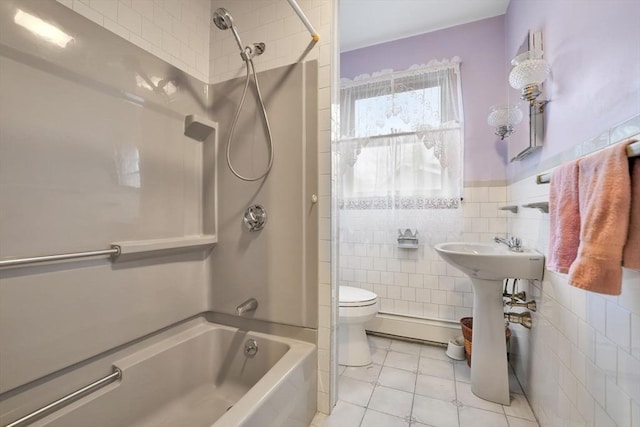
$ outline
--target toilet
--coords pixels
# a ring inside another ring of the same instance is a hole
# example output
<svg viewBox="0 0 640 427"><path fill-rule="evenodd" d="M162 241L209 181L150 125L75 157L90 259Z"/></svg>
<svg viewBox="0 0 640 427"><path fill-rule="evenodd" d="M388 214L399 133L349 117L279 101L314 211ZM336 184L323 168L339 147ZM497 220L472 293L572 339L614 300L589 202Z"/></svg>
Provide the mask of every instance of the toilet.
<svg viewBox="0 0 640 427"><path fill-rule="evenodd" d="M365 322L374 318L379 308L378 298L376 294L368 290L346 286L340 286L339 291L339 304L338 361L340 365L353 366L363 366L371 364L371 355L364 327Z"/></svg>

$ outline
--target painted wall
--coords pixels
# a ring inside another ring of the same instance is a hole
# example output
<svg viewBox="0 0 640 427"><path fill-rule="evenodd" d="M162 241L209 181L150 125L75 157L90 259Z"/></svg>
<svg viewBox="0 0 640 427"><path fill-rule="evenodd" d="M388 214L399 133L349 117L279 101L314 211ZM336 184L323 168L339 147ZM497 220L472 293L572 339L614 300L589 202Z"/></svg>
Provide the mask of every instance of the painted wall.
<svg viewBox="0 0 640 427"><path fill-rule="evenodd" d="M506 59L514 56L529 30L542 31L544 55L551 66L551 75L544 84L544 98L552 100L546 107L545 143L542 150L510 168L510 176L522 177L522 171L533 171L537 168L550 166L544 162L579 143L599 135L602 131L631 117L640 110L640 35L637 30L637 22L640 15L640 4L632 0L597 1L547 0L536 2L527 0L510 2L506 22ZM510 99L518 98L520 93L510 88ZM512 135L513 140L527 137L522 133Z"/></svg>
<svg viewBox="0 0 640 427"><path fill-rule="evenodd" d="M56 0L81 15L136 45L204 82L209 82L209 59L210 55L209 40L211 8L211 0L176 0L166 1L140 0L119 1L115 0Z"/></svg>
<svg viewBox="0 0 640 427"><path fill-rule="evenodd" d="M465 157L464 178L465 182L485 182L485 185L502 185L506 179L506 167L507 160L506 143L498 139L486 122L490 105L506 103L508 85L504 63L504 16L498 16L442 30L342 53L340 66L341 78L353 78L362 74L370 74L384 69L405 70L415 64L425 64L431 60L458 56L462 59L461 70L462 90L465 125Z"/></svg>
<svg viewBox="0 0 640 427"><path fill-rule="evenodd" d="M545 55L552 65L552 74L545 87L551 101L545 114L546 134L543 151L510 168L510 174L521 177L509 186L509 205L548 200L549 186L535 184L534 174L616 140L612 135L640 132L640 32L636 31L640 14L640 3L633 1L511 1L506 20L508 53L515 51L529 29L543 31ZM538 302L539 311L533 315L534 327L530 332L515 325L511 361L542 427L562 425L636 427L640 423L640 272L625 269L621 296L615 297L588 292L569 286L567 276L546 271L544 281L527 284L527 290ZM524 243L547 254L549 225L548 216L534 210L523 210L509 221L509 231L523 239ZM635 118L616 129L609 129L630 118Z"/></svg>

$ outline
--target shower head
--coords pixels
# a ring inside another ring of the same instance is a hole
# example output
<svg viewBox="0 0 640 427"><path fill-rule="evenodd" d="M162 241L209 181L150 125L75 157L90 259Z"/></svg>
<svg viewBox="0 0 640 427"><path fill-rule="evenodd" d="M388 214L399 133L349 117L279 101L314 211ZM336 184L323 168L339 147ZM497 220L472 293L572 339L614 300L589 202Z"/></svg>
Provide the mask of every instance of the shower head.
<svg viewBox="0 0 640 427"><path fill-rule="evenodd" d="M219 8L214 11L213 17L213 22L218 28L222 30L226 30L233 27L233 20L230 14L225 8Z"/></svg>
<svg viewBox="0 0 640 427"><path fill-rule="evenodd" d="M213 22L219 29L224 30L231 29L231 30L239 48L241 56L243 60L247 61L246 55L244 52L245 48L243 46L238 33L234 24L233 25L233 20L230 14L225 8L219 8L214 11L213 18Z"/></svg>

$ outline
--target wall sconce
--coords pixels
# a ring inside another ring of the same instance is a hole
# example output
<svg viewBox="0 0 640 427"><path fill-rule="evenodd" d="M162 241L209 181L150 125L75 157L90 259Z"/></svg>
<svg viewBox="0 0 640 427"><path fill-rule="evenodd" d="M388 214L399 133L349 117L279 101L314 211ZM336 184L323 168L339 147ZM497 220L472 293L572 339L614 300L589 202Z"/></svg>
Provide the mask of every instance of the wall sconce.
<svg viewBox="0 0 640 427"><path fill-rule="evenodd" d="M514 132L513 127L521 122L523 116L522 112L517 105L512 107L500 105L490 107L490 112L487 120L488 124L496 129L495 134L499 136L501 140L503 140Z"/></svg>
<svg viewBox="0 0 640 427"><path fill-rule="evenodd" d="M541 114L548 100L536 101L541 92L539 87L546 78L550 72L550 65L542 58L543 50L530 50L516 56L511 62L514 67L511 71L509 77L510 85L514 88L522 91L521 99L529 101L530 105L536 107Z"/></svg>

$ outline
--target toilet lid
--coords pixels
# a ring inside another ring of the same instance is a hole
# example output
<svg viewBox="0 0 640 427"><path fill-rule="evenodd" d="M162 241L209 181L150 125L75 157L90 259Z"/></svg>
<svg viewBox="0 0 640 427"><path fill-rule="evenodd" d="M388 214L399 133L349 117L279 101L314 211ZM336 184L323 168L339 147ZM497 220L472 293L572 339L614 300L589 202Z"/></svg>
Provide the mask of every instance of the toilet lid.
<svg viewBox="0 0 640 427"><path fill-rule="evenodd" d="M364 289L346 286L340 286L339 291L339 306L344 307L355 307L372 305L376 303L377 295L370 291Z"/></svg>

